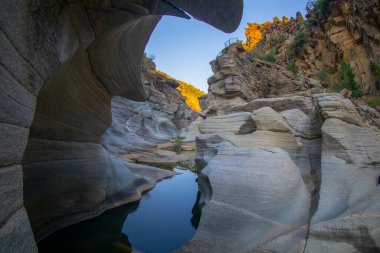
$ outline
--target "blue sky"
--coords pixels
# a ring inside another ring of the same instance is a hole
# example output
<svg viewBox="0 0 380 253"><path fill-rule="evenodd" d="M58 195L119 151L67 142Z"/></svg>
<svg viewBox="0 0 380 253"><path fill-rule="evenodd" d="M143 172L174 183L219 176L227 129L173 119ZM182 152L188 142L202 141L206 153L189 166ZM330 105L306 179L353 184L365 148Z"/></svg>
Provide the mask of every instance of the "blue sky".
<svg viewBox="0 0 380 253"><path fill-rule="evenodd" d="M271 21L274 16L283 17L281 16L295 17L296 12L300 11L305 15L305 7L308 0L244 0L244 12L242 21L238 29L233 33L227 34L216 29L209 25L194 19L188 20L167 16L163 17L153 33L147 46L145 51L150 55L154 55L157 68L178 79L192 84L197 87L206 92L208 88L207 79L213 74L210 67L209 62L213 60L224 47L224 43L230 38L237 37L243 40L245 39L244 30L247 22L253 22L262 23L266 21Z"/></svg>

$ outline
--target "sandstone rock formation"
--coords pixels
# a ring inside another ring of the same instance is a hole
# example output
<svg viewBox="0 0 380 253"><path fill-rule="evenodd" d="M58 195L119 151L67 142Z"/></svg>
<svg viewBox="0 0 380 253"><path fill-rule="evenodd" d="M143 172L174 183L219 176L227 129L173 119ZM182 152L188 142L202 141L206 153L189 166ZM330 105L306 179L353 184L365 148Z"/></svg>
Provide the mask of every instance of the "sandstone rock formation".
<svg viewBox="0 0 380 253"><path fill-rule="evenodd" d="M263 36L263 39L257 44L255 52L262 56L272 54L277 64L286 65L287 62L294 61L295 67L301 72L309 77L319 79L327 84L338 82L338 73L340 61L348 62L355 74L355 80L364 94L370 94L374 95L379 94L380 88L379 77L375 75L374 64L379 63L380 57L380 49L379 45L380 37L380 18L379 20L380 7L379 2L375 0L362 1L358 0L353 1L343 0L328 0L319 2L320 4L316 7L311 6L308 9L307 20L303 20L302 16L297 20L293 19L289 23L283 24L273 24ZM290 52L289 47L294 41L298 33L304 34L304 45L297 49L296 54Z"/></svg>
<svg viewBox="0 0 380 253"><path fill-rule="evenodd" d="M240 112L242 113L237 113L226 115L210 117L200 123L198 127L200 133L205 134L215 133L222 132L229 132L235 134L241 134L241 135L250 133L254 131L255 129L254 123L251 118L251 113Z"/></svg>
<svg viewBox="0 0 380 253"><path fill-rule="evenodd" d="M188 126L193 121L198 117L198 113L192 110L185 102L185 98L182 96L180 91L176 89L180 85L177 81L168 78L160 74L162 72L157 72L154 62L148 58L144 57L143 72L142 76L145 90L147 94L147 98L150 103L153 110L161 112L167 114L170 120L179 128L183 128Z"/></svg>
<svg viewBox="0 0 380 253"><path fill-rule="evenodd" d="M297 75L285 70L282 66L275 64L259 60L249 55L239 43L235 43L224 49L221 55L216 58L211 64L214 75L208 80L209 86L209 93L207 97L207 101L208 107L204 114L209 116L214 115L222 115L231 112L232 107L243 105L247 102L258 98L272 96L278 96L287 94L300 95L310 94L311 91L320 92L321 88L320 83L314 80L300 74Z"/></svg>
<svg viewBox="0 0 380 253"><path fill-rule="evenodd" d="M146 152L154 148L159 144L170 141L170 139L177 138L180 132L169 118L168 114L154 110L149 102L136 102L120 97L114 97L112 100L112 124L102 137L102 145L114 155L121 155L128 152Z"/></svg>
<svg viewBox="0 0 380 253"><path fill-rule="evenodd" d="M265 98L257 99L236 108L251 115L256 132L242 134L238 131L227 132L221 126L210 133L197 136L197 155L196 160L199 171L199 181L203 204L201 221L195 237L182 248L178 252L282 252L376 252L380 250L379 244L380 234L378 230L380 213L379 194L376 184L380 171L380 131L360 123L362 119L351 101L338 94L325 93L304 97ZM220 124L224 118L234 117L234 113L222 116L208 117L198 126L202 133L202 124L217 119ZM289 193L294 198L288 199Z"/></svg>
<svg viewBox="0 0 380 253"><path fill-rule="evenodd" d="M0 209L0 238L1 252L37 252L29 222L30 219L35 238L39 240L58 228L96 215L111 207L139 198L142 190L152 187L151 182L129 171L126 164L110 155L100 143L104 133L111 124L111 96L118 96L142 102L146 96L141 80L141 60L145 45L160 16L164 14L190 18L184 11L226 32L234 30L240 22L242 11L242 1L191 1L173 0L169 5L167 1L86 1L18 1L4 1L0 12L1 42L1 107L1 145L0 172L2 176L0 183L1 200ZM24 210L24 200L29 217Z"/></svg>
<svg viewBox="0 0 380 253"><path fill-rule="evenodd" d="M212 191L211 197L206 195L206 203L202 210L202 218L195 237L178 252L246 252L253 251L258 243L281 235L296 227L305 226L308 218L308 209L310 202L310 196L302 180L300 172L292 161L288 153L278 148L240 148L232 146L218 149L217 153L201 171L201 175L206 178ZM302 240L304 236L294 235L292 240ZM265 159L268 163L257 162ZM303 235L307 231L303 227Z"/></svg>
<svg viewBox="0 0 380 253"><path fill-rule="evenodd" d="M336 253L355 252L379 252L380 233L378 229L380 218L379 193L376 182L380 174L380 131L376 124L380 116L374 110L358 102L345 98L340 93L319 93L322 89L318 81L307 78L301 74L294 75L285 71L283 66L249 58L237 43L223 50L211 65L215 74L209 80L208 108L202 112L203 119L199 125L200 135L196 138L197 148L196 162L199 172L199 188L202 193L201 202L203 206L201 220L195 237L177 252L255 252L259 253L280 252L332 252ZM254 132L242 133L237 130L248 116L252 119L250 125ZM272 88L279 84L278 77L283 77L277 90ZM289 212L293 214L292 220L286 219ZM232 126L228 119L237 118ZM292 194L295 198L287 199L288 194ZM282 206L283 200L288 204Z"/></svg>
<svg viewBox="0 0 380 253"><path fill-rule="evenodd" d="M264 107L257 110L254 110L252 116L253 121L256 126L257 130L267 131L280 132L291 132L291 130L287 123L286 123L284 118L270 107Z"/></svg>

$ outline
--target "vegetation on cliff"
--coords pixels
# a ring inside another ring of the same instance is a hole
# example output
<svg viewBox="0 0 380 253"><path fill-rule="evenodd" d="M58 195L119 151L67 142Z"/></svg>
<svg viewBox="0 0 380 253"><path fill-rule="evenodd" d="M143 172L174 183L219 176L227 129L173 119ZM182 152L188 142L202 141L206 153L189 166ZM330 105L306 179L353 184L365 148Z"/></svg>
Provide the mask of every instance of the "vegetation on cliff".
<svg viewBox="0 0 380 253"><path fill-rule="evenodd" d="M168 79L173 80L179 83L179 87L177 87L177 88L186 99L186 103L191 109L195 111L200 112L201 110L198 97L205 95L205 93L192 85L188 83L178 80L163 72L159 70L155 70L155 72L163 76Z"/></svg>
<svg viewBox="0 0 380 253"><path fill-rule="evenodd" d="M246 49L244 50L250 51L254 49L258 42L259 42L263 39L263 35L267 32L273 27L277 26L281 23L287 23L291 20L287 17L283 16L281 21L278 17L273 17L273 22L265 22L261 24L255 23L247 23L247 28L245 28L246 43L242 46Z"/></svg>
<svg viewBox="0 0 380 253"><path fill-rule="evenodd" d="M196 88L191 84L184 82L173 77L164 72L157 70L154 61L154 55L147 55L145 52L142 58L142 69L145 76L148 76L153 79L155 74L161 75L167 79L172 80L178 83L180 85L176 88L186 100L186 104L194 111L201 112L201 110L198 97L205 95L205 93L200 90Z"/></svg>
<svg viewBox="0 0 380 253"><path fill-rule="evenodd" d="M352 69L348 62L342 61L341 60L338 74L339 82L332 85L331 86L332 90L336 91L340 92L339 91L343 89L347 89L351 91L353 97L357 98L362 96L362 94L355 80L355 74Z"/></svg>
<svg viewBox="0 0 380 253"><path fill-rule="evenodd" d="M354 97L367 96L378 96L380 92L380 49L378 40L379 32L378 6L372 1L365 1L359 5L347 0L309 0L306 7L307 13L304 18L299 11L294 18L286 18L280 19L275 17L272 22L266 22L262 24L248 23L246 30L246 41L243 45L244 49L249 53L251 57L281 65L293 73L300 73L314 79L320 80L326 89L338 91L342 88L349 89Z"/></svg>

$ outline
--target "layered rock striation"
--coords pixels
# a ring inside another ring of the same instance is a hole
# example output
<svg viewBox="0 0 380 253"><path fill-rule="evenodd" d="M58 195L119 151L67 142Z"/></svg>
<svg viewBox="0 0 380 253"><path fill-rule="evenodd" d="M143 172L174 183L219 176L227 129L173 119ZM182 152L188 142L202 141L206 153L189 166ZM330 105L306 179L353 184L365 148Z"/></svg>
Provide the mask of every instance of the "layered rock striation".
<svg viewBox="0 0 380 253"><path fill-rule="evenodd" d="M262 98L249 102L244 106L238 106L235 110L244 111L244 117L250 116L251 132L231 131L230 119L241 118L242 112L228 114L223 116L209 116L198 125L201 134L197 138L197 155L196 160L199 172L199 181L203 205L201 221L195 237L177 252L346 252L376 252L380 250L378 243L380 236L378 229L380 212L379 200L380 194L376 185L380 172L380 131L371 125L364 125L352 102L338 94L325 93L305 97L301 96L277 98ZM243 124L236 120L234 126Z"/></svg>
<svg viewBox="0 0 380 253"><path fill-rule="evenodd" d="M338 93L320 93L322 89L319 82L299 74L289 74L279 65L250 59L237 43L223 50L221 55L211 64L215 74L210 79L207 100L208 108L202 112L203 119L191 126L198 128L196 164L199 172L199 186L202 193L201 202L203 206L200 224L195 237L177 252L309 252L378 252L380 248L379 218L380 214L379 198L380 194L376 185L380 172L380 132L376 123L380 115L375 111ZM284 78L279 87L279 76ZM251 131L239 131L248 127Z"/></svg>
<svg viewBox="0 0 380 253"><path fill-rule="evenodd" d="M111 155L101 144L104 134L112 123L111 102L113 96L120 96L131 100L142 101L147 97L141 79L141 60L145 46L152 31L162 15L171 15L190 18L184 11L226 32L234 31L240 21L242 10L242 1L191 1L173 0L170 4L166 1L24 1L4 1L0 12L1 46L1 122L0 193L0 252L37 252L34 236L37 241L59 228L94 216L109 208L140 198L141 192L153 186L153 182L130 171L127 164Z"/></svg>
<svg viewBox="0 0 380 253"><path fill-rule="evenodd" d="M300 13L288 23L274 23L263 33L263 39L259 42L254 50L256 54L262 57L270 55L276 63L284 66L290 62L294 62L294 68L311 78L318 79L327 84L339 83L339 70L342 61L348 63L355 75L355 80L362 92L371 95L378 95L380 90L379 76L376 72L376 67L380 60L380 51L379 47L380 35L380 22L379 18L380 8L378 1L372 0L367 1L328 0L324 1L312 1L307 8L308 12L305 21Z"/></svg>
<svg viewBox="0 0 380 253"><path fill-rule="evenodd" d="M276 64L260 60L254 57L244 50L243 46L239 43L235 43L226 47L216 59L210 63L214 74L208 79L209 88L209 92L207 96L207 109L202 113L205 115L220 115L232 112L232 107L239 105L243 105L247 102L259 98L271 96L274 97L289 94L298 95L309 95L313 92L320 92L322 88L320 83L301 74L295 74L286 70L281 66Z"/></svg>

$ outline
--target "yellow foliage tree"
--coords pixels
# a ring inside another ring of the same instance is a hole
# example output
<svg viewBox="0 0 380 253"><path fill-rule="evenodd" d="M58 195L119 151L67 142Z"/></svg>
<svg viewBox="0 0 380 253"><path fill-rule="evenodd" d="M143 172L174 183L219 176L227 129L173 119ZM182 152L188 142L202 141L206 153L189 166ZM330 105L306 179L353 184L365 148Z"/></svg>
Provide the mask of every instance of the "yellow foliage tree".
<svg viewBox="0 0 380 253"><path fill-rule="evenodd" d="M201 112L201 110L198 97L205 95L206 94L192 85L182 81L176 79L161 71L157 70L155 70L155 72L167 78L175 81L179 83L180 84L177 88L181 93L181 94L186 100L186 104L193 110L199 112Z"/></svg>
<svg viewBox="0 0 380 253"><path fill-rule="evenodd" d="M273 23L280 23L281 21L277 16L273 18Z"/></svg>
<svg viewBox="0 0 380 253"><path fill-rule="evenodd" d="M282 18L282 22L284 23L288 23L290 20L288 17L284 16Z"/></svg>
<svg viewBox="0 0 380 253"><path fill-rule="evenodd" d="M243 46L245 50L249 51L253 49L256 45L262 38L261 26L257 23L247 23L248 27L246 29L245 27L246 42Z"/></svg>

